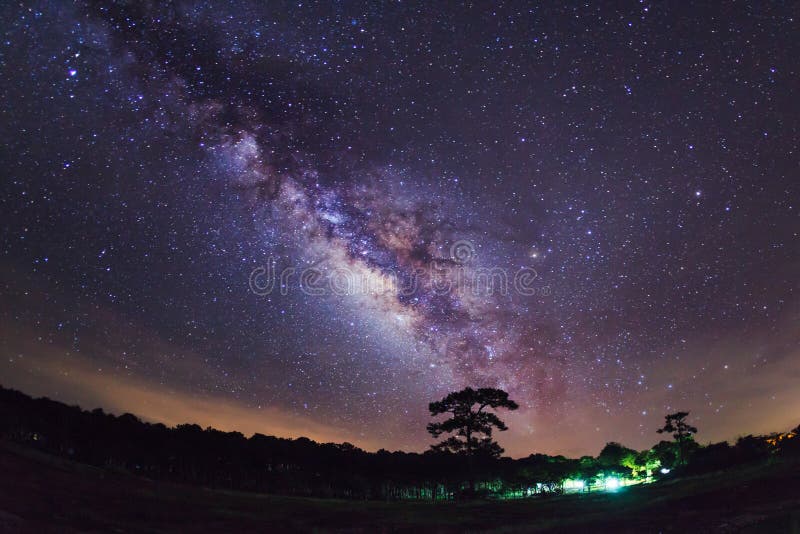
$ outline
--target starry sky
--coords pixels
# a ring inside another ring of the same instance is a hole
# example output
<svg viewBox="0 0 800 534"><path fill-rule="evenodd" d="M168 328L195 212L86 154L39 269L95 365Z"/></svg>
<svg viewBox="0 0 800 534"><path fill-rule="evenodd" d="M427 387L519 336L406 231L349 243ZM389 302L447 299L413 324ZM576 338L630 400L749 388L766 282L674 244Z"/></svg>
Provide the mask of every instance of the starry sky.
<svg viewBox="0 0 800 534"><path fill-rule="evenodd" d="M505 388L522 407L505 417L510 429L498 437L508 453L596 454L611 439L640 449L654 444L665 412L690 410L702 442L794 427L800 410L800 216L800 6L795 3L612 3L216 2L6 2L0 9L0 133L3 176L0 203L0 383L33 394L172 424L194 422L227 430L354 443L367 449L423 451L432 441L425 431L428 402L467 385Z"/></svg>

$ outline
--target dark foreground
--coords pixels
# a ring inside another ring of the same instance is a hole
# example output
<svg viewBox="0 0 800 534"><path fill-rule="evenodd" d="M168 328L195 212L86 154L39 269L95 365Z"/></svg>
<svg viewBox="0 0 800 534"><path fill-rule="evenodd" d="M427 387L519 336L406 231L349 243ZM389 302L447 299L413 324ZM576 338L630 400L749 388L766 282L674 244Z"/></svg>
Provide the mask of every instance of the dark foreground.
<svg viewBox="0 0 800 534"><path fill-rule="evenodd" d="M448 532L475 531L516 532L552 531L675 532L800 532L800 465L783 463L631 488L611 494L578 495L502 502L448 503L391 503L311 499L228 492L152 481L73 463L32 451L0 444L0 532L209 532L334 531L363 532L386 531Z"/></svg>

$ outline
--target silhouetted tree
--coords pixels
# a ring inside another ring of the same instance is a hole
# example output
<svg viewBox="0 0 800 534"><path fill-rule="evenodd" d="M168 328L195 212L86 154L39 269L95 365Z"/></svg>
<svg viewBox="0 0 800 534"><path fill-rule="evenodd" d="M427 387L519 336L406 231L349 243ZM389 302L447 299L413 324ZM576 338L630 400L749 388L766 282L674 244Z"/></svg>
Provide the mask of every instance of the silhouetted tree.
<svg viewBox="0 0 800 534"><path fill-rule="evenodd" d="M735 450L738 458L737 459L739 463L743 463L760 460L768 458L771 452L771 447L767 441L761 436L748 435L748 436L739 437L735 445Z"/></svg>
<svg viewBox="0 0 800 534"><path fill-rule="evenodd" d="M672 469L678 465L678 448L675 442L662 440L650 449L651 450L662 467Z"/></svg>
<svg viewBox="0 0 800 534"><path fill-rule="evenodd" d="M693 434L697 433L697 428L688 424L685 420L690 412L675 412L677 413L665 415L665 426L657 430L658 433L671 433L678 446L679 455L678 460L679 465L686 463L686 454L689 446L693 441Z"/></svg>
<svg viewBox="0 0 800 534"><path fill-rule="evenodd" d="M518 404L509 398L508 393L500 389L488 388L473 389L468 387L460 391L451 393L440 401L429 403L430 414L434 417L446 413L451 415L447 420L428 424L427 429L434 438L446 433L454 434L439 443L431 446L432 451L453 453L466 456L468 461L470 493L474 492L474 458L479 456L485 459L498 458L504 450L491 438L494 429L502 431L507 430L506 424L486 408L517 410Z"/></svg>
<svg viewBox="0 0 800 534"><path fill-rule="evenodd" d="M429 423L427 429L435 438L445 433L455 433L441 442L432 446L432 450L473 456L479 454L498 458L504 450L491 437L495 428L501 431L507 430L507 426L493 413L485 410L489 408L495 409L503 407L512 410L518 409L518 404L509 398L508 393L500 389L488 388L473 389L469 387L460 391L451 393L440 401L429 403L429 409L432 416L448 413L452 416L441 422Z"/></svg>

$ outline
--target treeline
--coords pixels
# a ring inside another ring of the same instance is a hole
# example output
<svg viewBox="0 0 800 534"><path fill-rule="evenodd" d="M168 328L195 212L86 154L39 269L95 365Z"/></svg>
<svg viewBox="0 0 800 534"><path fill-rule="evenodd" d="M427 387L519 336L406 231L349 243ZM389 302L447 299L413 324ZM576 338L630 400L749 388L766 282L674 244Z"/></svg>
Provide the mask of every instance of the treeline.
<svg viewBox="0 0 800 534"><path fill-rule="evenodd" d="M291 495L361 499L449 499L457 497L472 478L479 490L503 498L563 492L565 479L585 480L588 488L599 477L616 476L627 479L660 477L669 469L671 477L681 473L699 473L772 458L779 454L800 457L800 440L794 432L769 436L747 436L733 445L718 443L702 447L693 443L687 460L679 465L676 443L663 441L647 451L636 451L610 442L597 457L569 458L536 454L522 459L475 457L470 466L463 456L445 453L366 452L350 444L320 444L306 438L286 439L256 434L248 438L237 432L223 432L190 424L169 428L162 424L147 423L130 414L115 416L99 410L88 411L44 398L34 399L17 391L0 388L0 438L89 465L122 470L150 478L226 489Z"/></svg>

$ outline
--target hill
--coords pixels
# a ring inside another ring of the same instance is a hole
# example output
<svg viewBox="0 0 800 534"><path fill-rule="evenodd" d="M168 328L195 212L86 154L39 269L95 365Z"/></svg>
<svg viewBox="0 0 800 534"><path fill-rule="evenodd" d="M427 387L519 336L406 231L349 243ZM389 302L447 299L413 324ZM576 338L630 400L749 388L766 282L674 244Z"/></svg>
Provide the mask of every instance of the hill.
<svg viewBox="0 0 800 534"><path fill-rule="evenodd" d="M383 502L286 497L208 489L152 480L121 472L87 466L6 443L0 449L0 532L76 532L80 531L129 532L201 532L330 531L365 532L383 531L456 532L467 530L507 532L609 531L618 532L797 532L800 528L800 464L793 462L759 465L649 485L624 488L617 492L518 500L468 502Z"/></svg>

